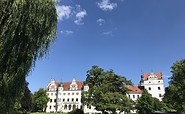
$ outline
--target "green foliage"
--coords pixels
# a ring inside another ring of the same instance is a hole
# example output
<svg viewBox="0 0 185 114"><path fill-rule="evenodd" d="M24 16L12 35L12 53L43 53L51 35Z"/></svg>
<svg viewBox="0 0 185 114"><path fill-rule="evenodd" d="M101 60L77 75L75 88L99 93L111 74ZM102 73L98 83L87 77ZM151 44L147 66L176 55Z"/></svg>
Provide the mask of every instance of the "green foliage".
<svg viewBox="0 0 185 114"><path fill-rule="evenodd" d="M82 102L87 105L92 105L96 107L96 109L105 113L105 109L107 111L111 111L113 114L116 113L116 110L126 111L130 111L133 105L131 100L127 98L126 94L127 92L127 88L124 86L128 85L132 85L131 81L127 80L125 77L121 76L118 75L113 72L113 70L107 71L106 72L101 68L100 68L97 66L93 66L92 69L88 70L87 72L87 76L85 84L88 84L89 86L89 91L83 93L82 96Z"/></svg>
<svg viewBox="0 0 185 114"><path fill-rule="evenodd" d="M34 111L42 112L45 111L45 110L47 106L47 104L49 100L49 98L46 93L46 92L47 91L42 88L41 87L38 91L33 94L33 99Z"/></svg>
<svg viewBox="0 0 185 114"><path fill-rule="evenodd" d="M24 94L20 101L21 105L21 109L20 110L25 114L31 112L33 108L32 95L32 94L28 87L28 82L26 82L25 85Z"/></svg>
<svg viewBox="0 0 185 114"><path fill-rule="evenodd" d="M32 96L31 92L28 87L28 82L25 81L24 87L24 91L21 93L21 97L18 99L16 101L14 108L15 112L21 114L27 114L31 112L33 107L32 100Z"/></svg>
<svg viewBox="0 0 185 114"><path fill-rule="evenodd" d="M185 96L184 98L185 94L185 60L183 60L176 62L172 67L172 75L169 87L166 88L166 92L164 96L164 102L168 104L169 107L170 105L170 108L177 110L177 113L180 114L184 114L185 112Z"/></svg>
<svg viewBox="0 0 185 114"><path fill-rule="evenodd" d="M67 114L84 114L83 110L81 109L76 109L72 111Z"/></svg>
<svg viewBox="0 0 185 114"><path fill-rule="evenodd" d="M154 112L153 107L153 99L151 95L146 91L148 90L143 90L142 96L137 100L136 109L138 110L138 114L152 114L150 113Z"/></svg>
<svg viewBox="0 0 185 114"><path fill-rule="evenodd" d="M167 111L167 108L165 104L157 99L158 98L154 98L151 96L152 95L148 93L146 89L144 89L141 97L137 100L136 109L138 110L138 114L151 114L155 112L156 111Z"/></svg>
<svg viewBox="0 0 185 114"><path fill-rule="evenodd" d="M56 32L57 18L56 10L54 0L0 0L0 91L0 114L12 114L13 108L17 99L20 98L21 92L23 91L25 78L35 61L38 57L42 57L47 51L49 47L51 41L55 39Z"/></svg>

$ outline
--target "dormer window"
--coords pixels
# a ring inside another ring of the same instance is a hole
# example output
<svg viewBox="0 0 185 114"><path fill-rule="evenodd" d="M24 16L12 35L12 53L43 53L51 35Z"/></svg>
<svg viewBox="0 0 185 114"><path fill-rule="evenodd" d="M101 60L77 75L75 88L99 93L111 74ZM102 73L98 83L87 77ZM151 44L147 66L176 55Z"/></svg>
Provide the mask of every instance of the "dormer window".
<svg viewBox="0 0 185 114"><path fill-rule="evenodd" d="M75 84L71 85L70 90L77 90L77 86L78 85Z"/></svg>
<svg viewBox="0 0 185 114"><path fill-rule="evenodd" d="M89 90L89 86L87 85L84 86L84 91L88 91Z"/></svg>
<svg viewBox="0 0 185 114"><path fill-rule="evenodd" d="M55 85L51 85L49 89L49 91L55 91Z"/></svg>
<svg viewBox="0 0 185 114"><path fill-rule="evenodd" d="M52 84L51 89L54 89L56 87L53 85Z"/></svg>
<svg viewBox="0 0 185 114"><path fill-rule="evenodd" d="M78 89L77 85L78 86L75 79L73 79L71 85L70 86L70 90L77 90Z"/></svg>
<svg viewBox="0 0 185 114"><path fill-rule="evenodd" d="M157 79L157 77L154 73L151 73L149 77L147 78L149 79L153 79L151 80L155 79L153 80Z"/></svg>

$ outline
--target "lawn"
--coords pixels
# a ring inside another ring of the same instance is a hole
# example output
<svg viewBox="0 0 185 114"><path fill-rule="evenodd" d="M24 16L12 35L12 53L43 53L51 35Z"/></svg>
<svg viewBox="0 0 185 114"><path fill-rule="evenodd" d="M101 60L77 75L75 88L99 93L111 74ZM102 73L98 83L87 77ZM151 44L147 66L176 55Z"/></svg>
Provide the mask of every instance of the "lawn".
<svg viewBox="0 0 185 114"><path fill-rule="evenodd" d="M30 114L65 114L67 113L49 113L41 112L43 113L37 112L33 113Z"/></svg>

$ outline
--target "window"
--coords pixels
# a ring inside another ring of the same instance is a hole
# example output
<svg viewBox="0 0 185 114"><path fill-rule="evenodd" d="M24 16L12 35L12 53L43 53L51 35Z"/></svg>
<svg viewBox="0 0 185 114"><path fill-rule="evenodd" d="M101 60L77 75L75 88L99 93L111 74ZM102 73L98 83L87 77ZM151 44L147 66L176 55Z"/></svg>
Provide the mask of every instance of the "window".
<svg viewBox="0 0 185 114"><path fill-rule="evenodd" d="M66 95L66 93L63 93L63 95Z"/></svg>
<svg viewBox="0 0 185 114"><path fill-rule="evenodd" d="M71 110L71 105L67 106L69 107L69 110Z"/></svg>
<svg viewBox="0 0 185 114"><path fill-rule="evenodd" d="M66 100L69 101L69 98Z"/></svg>
<svg viewBox="0 0 185 114"><path fill-rule="evenodd" d="M53 94L54 93L51 93L51 97Z"/></svg>
<svg viewBox="0 0 185 114"><path fill-rule="evenodd" d="M78 101L78 98L76 98L76 101Z"/></svg>
<svg viewBox="0 0 185 114"><path fill-rule="evenodd" d="M50 108L51 110L51 105Z"/></svg>
<svg viewBox="0 0 185 114"><path fill-rule="evenodd" d="M161 93L160 95L159 93L159 97L162 97Z"/></svg>
<svg viewBox="0 0 185 114"><path fill-rule="evenodd" d="M139 95L137 95L137 98L139 98Z"/></svg>
<svg viewBox="0 0 185 114"><path fill-rule="evenodd" d="M65 101L65 99L62 100Z"/></svg>
<svg viewBox="0 0 185 114"><path fill-rule="evenodd" d="M52 99L50 99L50 102L52 102Z"/></svg>
<svg viewBox="0 0 185 114"><path fill-rule="evenodd" d="M56 99L54 99L54 102L56 102Z"/></svg>
<svg viewBox="0 0 185 114"><path fill-rule="evenodd" d="M74 95L74 93L71 94Z"/></svg>
<svg viewBox="0 0 185 114"><path fill-rule="evenodd" d="M64 109L67 109L67 105L66 106L65 104Z"/></svg>
<svg viewBox="0 0 185 114"><path fill-rule="evenodd" d="M76 90L77 89L77 85L76 84L72 84L70 87L70 90Z"/></svg>
<svg viewBox="0 0 185 114"><path fill-rule="evenodd" d="M162 88L158 87L158 91L159 90Z"/></svg>
<svg viewBox="0 0 185 114"><path fill-rule="evenodd" d="M133 98L135 98L135 95L133 95Z"/></svg>
<svg viewBox="0 0 185 114"><path fill-rule="evenodd" d="M74 101L73 97L72 100L73 101Z"/></svg>
<svg viewBox="0 0 185 114"><path fill-rule="evenodd" d="M56 87L53 85L49 88L54 89Z"/></svg>
<svg viewBox="0 0 185 114"><path fill-rule="evenodd" d="M78 91L76 94L77 95L79 95Z"/></svg>
<svg viewBox="0 0 185 114"><path fill-rule="evenodd" d="M70 95L70 93L67 94Z"/></svg>
<svg viewBox="0 0 185 114"><path fill-rule="evenodd" d="M130 99L130 94L129 97Z"/></svg>
<svg viewBox="0 0 185 114"><path fill-rule="evenodd" d="M91 109L91 105L89 105L88 108Z"/></svg>
<svg viewBox="0 0 185 114"><path fill-rule="evenodd" d="M148 90L151 90L151 87L149 87Z"/></svg>
<svg viewBox="0 0 185 114"><path fill-rule="evenodd" d="M73 105L73 110L75 110L76 109L76 105Z"/></svg>

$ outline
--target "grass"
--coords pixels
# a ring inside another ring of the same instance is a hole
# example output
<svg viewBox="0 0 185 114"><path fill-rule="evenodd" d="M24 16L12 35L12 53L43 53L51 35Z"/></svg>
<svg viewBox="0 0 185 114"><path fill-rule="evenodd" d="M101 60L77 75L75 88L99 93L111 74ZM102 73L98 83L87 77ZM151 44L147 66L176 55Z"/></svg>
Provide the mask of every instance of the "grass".
<svg viewBox="0 0 185 114"><path fill-rule="evenodd" d="M43 113L37 112L32 113L30 114L67 114L65 113L49 113L41 112Z"/></svg>

